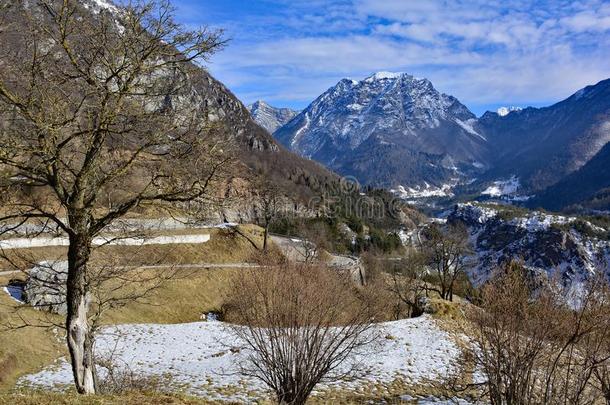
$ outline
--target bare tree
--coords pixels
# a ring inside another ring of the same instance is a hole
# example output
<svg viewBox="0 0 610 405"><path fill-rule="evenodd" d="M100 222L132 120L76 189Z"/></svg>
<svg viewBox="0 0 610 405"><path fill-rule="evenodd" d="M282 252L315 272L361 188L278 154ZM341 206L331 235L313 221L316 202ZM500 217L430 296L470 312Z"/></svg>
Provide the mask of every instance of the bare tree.
<svg viewBox="0 0 610 405"><path fill-rule="evenodd" d="M302 219L301 221L303 225L300 226L301 230L302 240L299 251L303 261L308 264L312 264L320 260L320 256L322 252L329 249L329 236L325 224L320 221L311 222L306 219Z"/></svg>
<svg viewBox="0 0 610 405"><path fill-rule="evenodd" d="M317 266L288 264L283 266L249 270L237 279L231 290L227 307L229 320L235 323L230 327L241 341L248 353L246 362L242 366L242 374L262 380L275 394L278 402L284 404L304 404L316 385L324 381L334 381L359 372L357 363L351 361L350 356L360 351L375 339L376 335L372 320L372 307L356 293L350 279L324 267Z"/></svg>
<svg viewBox="0 0 610 405"><path fill-rule="evenodd" d="M436 224L432 224L424 230L420 248L426 259L427 264L431 270L437 281L439 288L430 288L439 294L442 299L453 301L454 288L459 278L464 276L466 272L473 264L470 258L471 248L469 244L467 229L461 224L449 224L444 228Z"/></svg>
<svg viewBox="0 0 610 405"><path fill-rule="evenodd" d="M92 240L118 219L137 209L154 205L169 211L208 202L214 185L226 177L225 171L232 158L222 129L202 123L199 110L189 103L188 81L199 72L193 61L209 57L223 45L220 33L207 30L187 31L174 21L172 7L165 1L140 2L92 13L75 0L40 0L36 2L14 4L2 10L4 22L11 21L0 33L0 146L0 192L7 197L0 219L11 229L36 221L52 223L68 237L67 313L66 318L67 340L76 388L79 393L95 393L91 326L88 319L92 298L90 289Z"/></svg>
<svg viewBox="0 0 610 405"><path fill-rule="evenodd" d="M407 316L414 317L422 315L424 311L425 298L428 296L428 286L424 279L426 273L424 256L418 252L408 252L406 256L399 261L391 264L390 277L386 287L394 296L408 308L408 312Z"/></svg>
<svg viewBox="0 0 610 405"><path fill-rule="evenodd" d="M268 251L268 244L269 228L273 220L277 217L282 206L282 195L279 187L267 179L264 179L255 183L255 192L258 198L259 206L258 220L264 229L263 244L263 251Z"/></svg>

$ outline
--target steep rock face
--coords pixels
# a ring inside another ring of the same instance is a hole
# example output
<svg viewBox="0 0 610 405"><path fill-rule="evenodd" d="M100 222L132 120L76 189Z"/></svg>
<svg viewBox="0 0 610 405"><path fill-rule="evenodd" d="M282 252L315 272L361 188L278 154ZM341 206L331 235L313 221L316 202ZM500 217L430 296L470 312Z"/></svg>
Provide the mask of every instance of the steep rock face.
<svg viewBox="0 0 610 405"><path fill-rule="evenodd" d="M280 127L287 123L299 113L297 111L287 108L277 108L270 105L263 101L257 101L254 103L247 106L247 107L255 122L272 134Z"/></svg>
<svg viewBox="0 0 610 405"><path fill-rule="evenodd" d="M275 132L274 136L284 145L293 151L322 163L342 174L355 176L360 182L385 186L418 185L426 181L438 186L453 177L460 177L463 172L475 171L484 165L486 157L486 140L472 127L477 118L454 97L439 93L428 80L414 77L410 75L379 72L361 81L344 79L320 96L294 119Z"/></svg>
<svg viewBox="0 0 610 405"><path fill-rule="evenodd" d="M252 150L278 152L279 148L271 136L252 119L247 108L221 83L215 79L204 69L199 68L193 73L191 80L192 86L189 94L185 95L189 102L200 106L202 117L210 122L222 122L225 126L241 144Z"/></svg>
<svg viewBox="0 0 610 405"><path fill-rule="evenodd" d="M203 121L221 123L232 141L237 141L240 147L247 149L275 152L279 150L278 146L272 137L252 120L247 109L224 85L212 77L205 69L198 65L192 64L187 74L188 85L181 89L179 94L168 96L158 95L151 98L151 106L162 108L173 107L180 111L182 107L188 107L188 111L196 110ZM29 23L26 16L36 19L36 24L41 27L51 27L51 20L49 12L44 10L42 3L35 1L12 2L7 0L0 0L0 4L6 17L3 23L10 22L9 28L27 32ZM73 0L67 3L68 7L73 8L78 18L93 21L104 18L109 18L115 21L117 31L121 32L121 10L110 1L106 0ZM24 47L23 41L28 41L24 36L13 35L10 45L16 53ZM62 2L57 0L47 2L51 10L59 10ZM58 46L50 37L45 41L44 37L37 40L49 47ZM174 81L178 72L168 70L166 74L168 83ZM84 40L71 32L71 41ZM0 61L0 71L3 65Z"/></svg>
<svg viewBox="0 0 610 405"><path fill-rule="evenodd" d="M512 260L522 260L525 266L542 274L559 275L566 285L581 282L597 272L602 272L610 276L610 243L607 239L610 235L610 231L573 217L556 216L534 211L530 212L516 212L501 206L486 206L467 203L457 205L448 218L448 222L462 222L467 226L477 259L477 266L472 272L472 279L477 283L485 281L500 264Z"/></svg>

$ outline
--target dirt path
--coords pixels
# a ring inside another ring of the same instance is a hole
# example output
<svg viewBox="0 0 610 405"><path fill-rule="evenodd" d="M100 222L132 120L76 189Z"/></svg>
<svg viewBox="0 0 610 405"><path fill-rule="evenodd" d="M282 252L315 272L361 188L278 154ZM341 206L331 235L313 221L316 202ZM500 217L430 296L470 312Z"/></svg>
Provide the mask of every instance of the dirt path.
<svg viewBox="0 0 610 405"><path fill-rule="evenodd" d="M165 269L169 268L182 269L200 269L233 268L255 268L260 267L260 265L242 262L243 263L204 263L182 264L145 265L141 266L123 266L120 268L129 269ZM25 271L17 270L13 270L9 271L0 271L0 276L7 276L19 274L23 274Z"/></svg>

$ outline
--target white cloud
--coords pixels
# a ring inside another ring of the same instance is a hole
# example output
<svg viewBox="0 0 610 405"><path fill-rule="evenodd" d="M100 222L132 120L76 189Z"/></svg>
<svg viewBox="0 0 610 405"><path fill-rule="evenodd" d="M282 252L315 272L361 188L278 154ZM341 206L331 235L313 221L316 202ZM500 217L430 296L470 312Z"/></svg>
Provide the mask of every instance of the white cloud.
<svg viewBox="0 0 610 405"><path fill-rule="evenodd" d="M512 102L521 104L556 101L587 85L608 77L610 70L610 3L598 0L532 2L524 0L429 0L425 1L397 0L361 0L301 1L275 0L278 4L278 12L254 20L244 26L236 25L231 46L216 58L211 70L248 102L256 99L305 101L313 99L343 76L358 78L378 70L404 71L429 78L441 90L452 94L467 104L501 103Z"/></svg>
<svg viewBox="0 0 610 405"><path fill-rule="evenodd" d="M606 7L607 15L603 15L589 11L583 12L567 17L561 19L560 23L570 30L576 32L587 32L585 31L600 32L610 30L610 7Z"/></svg>

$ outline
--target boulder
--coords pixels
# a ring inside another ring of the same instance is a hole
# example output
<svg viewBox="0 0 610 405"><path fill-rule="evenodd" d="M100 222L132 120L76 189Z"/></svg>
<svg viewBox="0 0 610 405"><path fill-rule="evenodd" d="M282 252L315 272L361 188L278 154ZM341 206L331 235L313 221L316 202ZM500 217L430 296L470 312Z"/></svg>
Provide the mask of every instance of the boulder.
<svg viewBox="0 0 610 405"><path fill-rule="evenodd" d="M67 311L66 300L66 284L68 272L68 263L65 261L45 261L39 263L28 272L29 276L26 282L24 290L25 299L27 303L38 309L64 315Z"/></svg>

